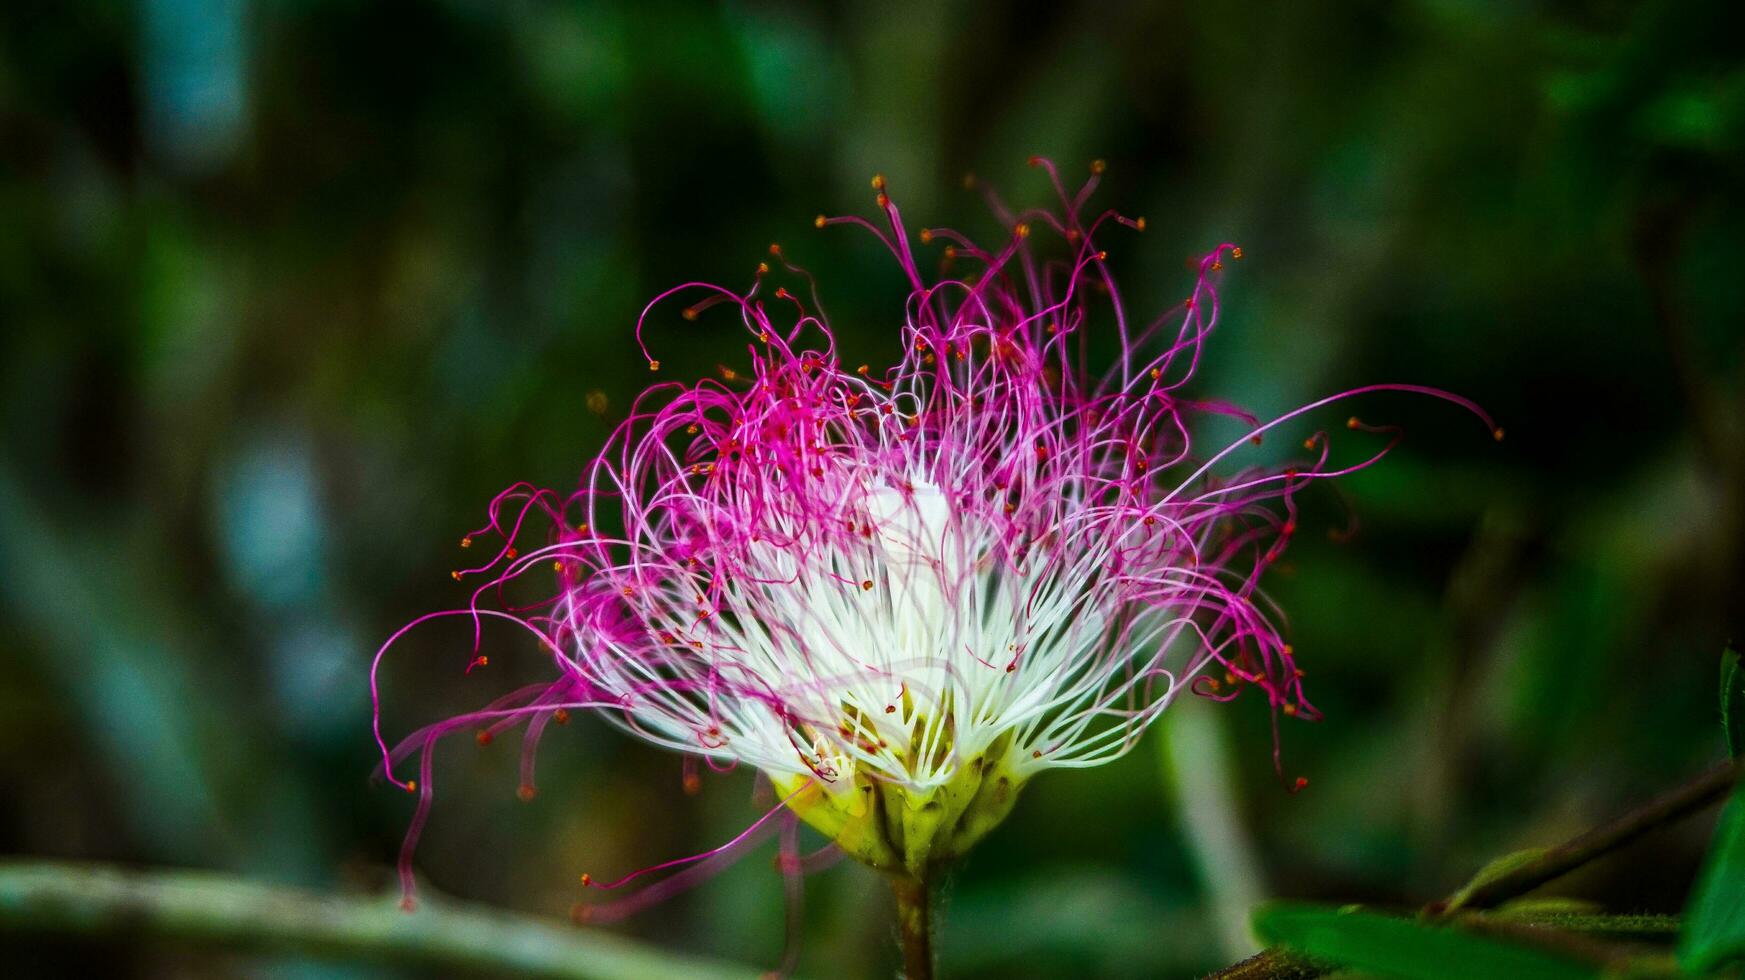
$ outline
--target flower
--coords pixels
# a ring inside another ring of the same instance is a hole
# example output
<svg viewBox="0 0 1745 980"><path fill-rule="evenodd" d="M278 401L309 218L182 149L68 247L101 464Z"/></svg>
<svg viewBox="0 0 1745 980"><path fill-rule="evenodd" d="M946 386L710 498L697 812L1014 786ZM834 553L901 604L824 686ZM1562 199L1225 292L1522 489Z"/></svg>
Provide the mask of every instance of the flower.
<svg viewBox="0 0 1745 980"><path fill-rule="evenodd" d="M987 248L950 229L907 230L882 178L874 178L879 219L818 217L816 225L861 225L892 251L909 284L897 364L847 366L806 274L776 245L747 290L688 282L654 299L635 332L651 369L661 366L647 342L653 311L682 294L686 320L722 307L748 335L746 365L696 383L656 382L640 397L571 496L518 485L492 503L488 525L473 534L499 543L492 561L455 574L483 576L470 606L446 615L509 617L536 636L558 670L552 683L419 733L385 756L386 766L462 726L488 735L524 719L538 730L567 711L590 709L634 737L723 766L746 764L767 775L785 806L866 865L917 879L966 850L1006 815L1023 785L1043 769L1091 767L1121 756L1185 690L1225 701L1252 690L1278 715L1316 716L1260 583L1297 531L1295 495L1309 484L1374 464L1394 441L1350 464L1332 463L1329 433L1313 432L1292 464L1229 469L1226 461L1281 427L1347 397L1384 390L1429 393L1487 418L1470 400L1413 384L1376 384L1326 397L1264 423L1230 405L1185 394L1218 318L1218 275L1243 250L1225 242L1199 260L1192 288L1177 308L1147 323L1128 319L1098 238L1117 229L1144 230L1144 219L1083 211L1103 167L1070 193L1051 162L1034 160L1051 177L1060 209L1013 212L988 195L1007 234ZM536 610L486 609L482 603L513 578L554 569L557 594ZM1240 419L1246 434L1210 453L1196 452L1192 433L1203 415ZM553 528L543 545L517 551L537 517ZM1087 350L1113 344L1113 364L1093 372ZM941 273L926 277L917 247L937 247Z"/></svg>

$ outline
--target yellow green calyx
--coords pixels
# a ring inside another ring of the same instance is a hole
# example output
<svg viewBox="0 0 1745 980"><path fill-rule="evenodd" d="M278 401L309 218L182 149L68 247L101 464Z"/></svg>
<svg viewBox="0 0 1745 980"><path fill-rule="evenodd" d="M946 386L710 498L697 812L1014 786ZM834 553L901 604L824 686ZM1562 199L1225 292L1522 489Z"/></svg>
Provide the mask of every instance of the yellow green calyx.
<svg viewBox="0 0 1745 980"><path fill-rule="evenodd" d="M857 769L849 787L829 786L811 774L771 776L776 789L787 801L787 805L805 822L834 841L846 854L877 870L927 880L931 871L963 855L1010 813L1023 782L1004 761L1004 753L991 750L972 759L945 783L924 790Z"/></svg>

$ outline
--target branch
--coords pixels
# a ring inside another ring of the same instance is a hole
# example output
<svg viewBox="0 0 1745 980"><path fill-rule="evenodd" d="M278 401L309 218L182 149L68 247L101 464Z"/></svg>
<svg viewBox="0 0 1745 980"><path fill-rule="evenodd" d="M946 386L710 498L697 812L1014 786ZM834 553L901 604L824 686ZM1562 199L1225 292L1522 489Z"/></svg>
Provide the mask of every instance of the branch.
<svg viewBox="0 0 1745 980"><path fill-rule="evenodd" d="M1202 980L1315 980L1330 971L1320 965L1275 948L1270 948L1207 976Z"/></svg>
<svg viewBox="0 0 1745 980"><path fill-rule="evenodd" d="M1468 911L1491 908L1531 891L1583 865L1618 850L1652 830L1696 812L1724 798L1739 778L1738 765L1726 760L1687 783L1618 818L1546 850L1488 880L1467 886L1454 896L1429 904L1423 913L1426 918L1440 920ZM1325 971L1280 949L1273 948L1208 976L1206 980L1302 980L1321 976ZM1595 917L1587 926L1603 926L1611 917Z"/></svg>
<svg viewBox="0 0 1745 980"><path fill-rule="evenodd" d="M754 980L759 971L659 951L612 935L569 927L472 905L424 899L415 913L401 910L398 897L334 897L199 871L130 871L104 865L0 859L0 932L88 935L140 935L171 938L235 948L281 951L331 958L364 959L456 969L479 969L502 975L589 980L625 980L655 976L683 976L711 980Z"/></svg>
<svg viewBox="0 0 1745 980"><path fill-rule="evenodd" d="M1436 919L1463 910L1491 908L1533 890L1581 866L1624 847L1655 828L1698 811L1726 797L1738 777L1737 767L1729 760L1714 767L1684 785L1619 818L1581 834L1479 884L1469 887L1456 897L1435 902L1425 909L1425 915Z"/></svg>

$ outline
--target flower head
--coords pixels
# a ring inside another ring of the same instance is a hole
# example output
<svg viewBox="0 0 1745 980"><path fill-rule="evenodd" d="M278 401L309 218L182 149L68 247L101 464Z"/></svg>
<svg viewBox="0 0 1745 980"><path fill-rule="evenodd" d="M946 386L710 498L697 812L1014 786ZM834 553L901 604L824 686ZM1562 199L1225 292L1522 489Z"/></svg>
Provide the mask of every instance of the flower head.
<svg viewBox="0 0 1745 980"><path fill-rule="evenodd" d="M558 671L554 681L411 739L404 754L461 725L491 732L528 717L539 728L557 712L589 708L633 736L723 766L746 764L767 775L788 807L865 864L914 876L968 848L1004 816L1024 782L1044 769L1094 766L1122 755L1183 691L1226 700L1252 690L1276 713L1313 718L1292 653L1259 586L1296 532L1296 494L1312 483L1374 463L1392 441L1347 464L1332 463L1327 432L1309 434L1295 463L1244 468L1232 457L1309 412L1365 391L1404 390L1444 397L1490 420L1466 399L1415 385L1374 385L1323 399L1264 423L1232 406L1186 393L1217 319L1219 272L1243 250L1226 242L1206 253L1181 304L1156 320L1129 320L1099 240L1144 228L1144 220L1084 210L1101 168L1070 192L1050 162L1035 161L1052 179L1060 207L1013 212L988 195L1006 233L985 247L949 229L908 230L879 177L876 220L818 217L817 225L859 224L889 247L910 284L893 367L845 364L807 276L776 246L747 289L689 282L655 298L636 327L651 369L658 369L650 313L681 296L685 318L726 314L747 336L744 364L697 383L657 382L644 393L570 496L518 485L493 502L484 536L498 547L464 616L508 616L536 635ZM533 610L486 610L504 582L533 572L556 573L556 595ZM1243 438L1205 453L1193 444L1200 416L1240 419ZM524 547L536 517L552 529L542 544ZM1112 363L1094 370L1087 351L1113 345ZM940 272L924 275L920 248L936 250Z"/></svg>

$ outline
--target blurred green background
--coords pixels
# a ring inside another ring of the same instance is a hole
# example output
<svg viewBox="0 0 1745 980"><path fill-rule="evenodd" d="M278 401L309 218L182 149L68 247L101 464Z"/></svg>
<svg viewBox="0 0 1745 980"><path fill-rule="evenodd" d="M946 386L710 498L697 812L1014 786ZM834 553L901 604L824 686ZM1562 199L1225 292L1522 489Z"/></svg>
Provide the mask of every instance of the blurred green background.
<svg viewBox="0 0 1745 980"><path fill-rule="evenodd" d="M1334 493L1311 500L1301 541L1272 583L1325 722L1284 726L1285 776L1312 780L1296 797L1272 774L1267 714L1257 702L1183 704L1135 753L1104 769L1046 774L947 887L941 955L948 976L1184 976L1240 954L1245 904L1266 895L1411 904L1445 893L1494 853L1565 837L1719 757L1712 688L1720 645L1741 630L1745 515L1745 48L1724 3L896 3L851 5L220 0L0 4L0 853L207 867L336 891L385 889L411 801L369 778L367 659L388 633L418 613L458 602L456 542L494 492L518 479L566 488L648 375L629 333L644 299L685 278L743 282L773 240L817 274L851 359L892 359L902 284L866 235L811 229L814 213L870 210L869 175L882 171L912 222L995 230L960 178L972 170L1021 203L1048 199L1033 152L1078 175L1093 157L1110 161L1100 202L1149 219L1146 234L1109 236L1124 289L1140 311L1173 305L1191 283L1183 259L1231 239L1250 256L1224 279L1225 317L1197 391L1268 413L1367 380L1433 383L1474 397L1509 430L1502 445L1443 405L1385 396L1356 409L1409 432L1388 462L1342 484L1363 530L1343 545L1320 534L1345 522ZM727 839L758 813L749 773L707 777L701 796L682 794L679 762L585 719L546 738L537 801L516 800L516 742L454 743L438 757L438 802L417 863L432 889L542 915L563 916L583 871L614 875ZM783 950L782 886L766 848L708 885L612 928L667 946L773 967ZM392 732L467 708L544 673L536 651L505 630L471 677L466 629L431 627L398 650L385 674ZM393 971L189 951L132 939L77 943L3 936L12 976L373 978ZM802 974L877 978L895 969L887 893L871 873L844 864L806 881ZM1677 911L1707 838L1699 819L1561 886L1621 911ZM686 324L672 308L650 329L667 377L695 377L743 347L727 319Z"/></svg>

